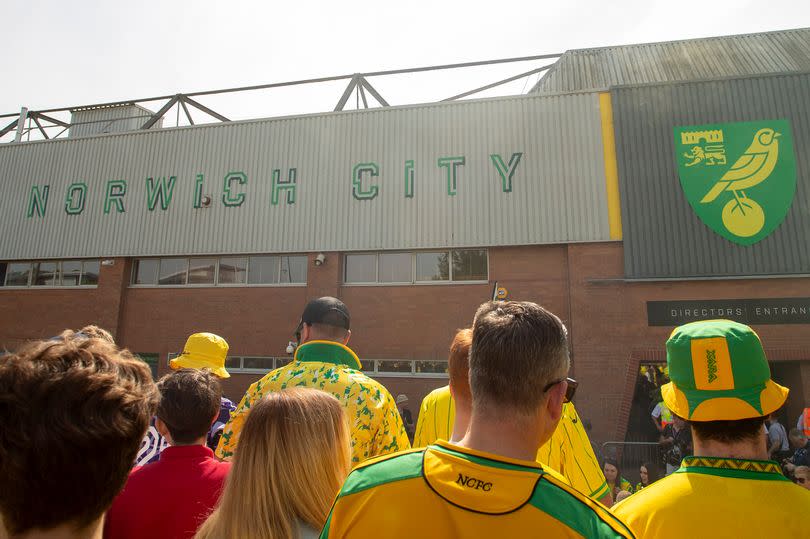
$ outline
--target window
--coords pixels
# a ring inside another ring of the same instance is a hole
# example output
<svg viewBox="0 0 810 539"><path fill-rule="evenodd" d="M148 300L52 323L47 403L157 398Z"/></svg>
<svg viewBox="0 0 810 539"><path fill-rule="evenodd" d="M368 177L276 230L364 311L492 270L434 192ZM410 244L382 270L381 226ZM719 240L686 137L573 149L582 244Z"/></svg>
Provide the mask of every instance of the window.
<svg viewBox="0 0 810 539"><path fill-rule="evenodd" d="M447 372L448 364L447 360L436 360L370 359L362 359L361 362L364 371L368 376L398 377L448 378Z"/></svg>
<svg viewBox="0 0 810 539"><path fill-rule="evenodd" d="M378 278L379 282L396 283L409 283L411 280L412 266L412 257L410 253L380 253L378 260Z"/></svg>
<svg viewBox="0 0 810 539"><path fill-rule="evenodd" d="M56 286L60 285L61 281L59 274L59 269L58 262L40 262L38 263L34 263L33 286Z"/></svg>
<svg viewBox="0 0 810 539"><path fill-rule="evenodd" d="M296 283L305 283L307 274L307 257L303 256L286 256L281 257L280 280L281 283L289 284Z"/></svg>
<svg viewBox="0 0 810 539"><path fill-rule="evenodd" d="M98 285L100 266L100 260L89 260L82 263L81 285Z"/></svg>
<svg viewBox="0 0 810 539"><path fill-rule="evenodd" d="M249 258L248 281L251 284L277 284L279 281L278 277L279 269L279 257L271 256L257 256Z"/></svg>
<svg viewBox="0 0 810 539"><path fill-rule="evenodd" d="M31 262L23 262L21 263L10 263L7 270L5 284L7 286L28 286L31 270Z"/></svg>
<svg viewBox="0 0 810 539"><path fill-rule="evenodd" d="M229 257L227 258L221 258L219 262L219 284L245 284L247 281L247 257Z"/></svg>
<svg viewBox="0 0 810 539"><path fill-rule="evenodd" d="M292 358L288 357L249 356L227 356L225 364L226 370L230 373L265 373L281 367L289 363ZM178 355L171 352L168 356L169 361Z"/></svg>
<svg viewBox="0 0 810 539"><path fill-rule="evenodd" d="M454 250L452 253L452 270L453 280L460 281L473 281L488 280L487 253L485 250Z"/></svg>
<svg viewBox="0 0 810 539"><path fill-rule="evenodd" d="M65 260L63 261L6 262L0 262L0 286L15 287L59 287L94 286L98 285L99 260Z"/></svg>
<svg viewBox="0 0 810 539"><path fill-rule="evenodd" d="M455 283L466 282L488 282L488 252L484 249L455 249L453 250L405 252L360 253L344 255L344 283L349 284L413 284L451 282Z"/></svg>
<svg viewBox="0 0 810 539"><path fill-rule="evenodd" d="M449 275L448 252L421 252L416 254L416 281L444 281L449 280Z"/></svg>
<svg viewBox="0 0 810 539"><path fill-rule="evenodd" d="M188 259L184 258L166 258L160 260L160 267L158 285L184 285L187 283Z"/></svg>
<svg viewBox="0 0 810 539"><path fill-rule="evenodd" d="M134 277L133 284L145 284L154 285L157 281L158 269L160 261L159 259L140 259L135 261L135 268L133 272Z"/></svg>
<svg viewBox="0 0 810 539"><path fill-rule="evenodd" d="M372 283L377 281L376 266L377 255L373 254L355 254L350 255L346 255L345 262L345 282L350 283Z"/></svg>
<svg viewBox="0 0 810 539"><path fill-rule="evenodd" d="M204 284L213 285L215 281L215 269L217 260L214 258L191 258L188 275L188 284Z"/></svg>
<svg viewBox="0 0 810 539"><path fill-rule="evenodd" d="M307 259L306 255L286 256L262 255L258 256L232 256L219 258L207 257L181 258L177 257L165 258L147 258L134 260L132 276L132 285L157 286L278 285L293 284L297 285L306 284L307 272Z"/></svg>
<svg viewBox="0 0 810 539"><path fill-rule="evenodd" d="M77 260L72 261L62 261L61 282L62 286L76 286L80 284L81 278L82 262Z"/></svg>

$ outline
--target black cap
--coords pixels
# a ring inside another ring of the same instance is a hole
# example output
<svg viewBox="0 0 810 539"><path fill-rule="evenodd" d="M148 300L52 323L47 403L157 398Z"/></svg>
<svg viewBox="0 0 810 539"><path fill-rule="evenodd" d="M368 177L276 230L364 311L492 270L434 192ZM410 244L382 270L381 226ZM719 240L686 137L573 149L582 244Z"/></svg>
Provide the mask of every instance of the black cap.
<svg viewBox="0 0 810 539"><path fill-rule="evenodd" d="M301 321L307 324L321 324L350 329L350 317L348 309L344 303L338 299L333 297L326 296L310 301L306 306L302 314Z"/></svg>

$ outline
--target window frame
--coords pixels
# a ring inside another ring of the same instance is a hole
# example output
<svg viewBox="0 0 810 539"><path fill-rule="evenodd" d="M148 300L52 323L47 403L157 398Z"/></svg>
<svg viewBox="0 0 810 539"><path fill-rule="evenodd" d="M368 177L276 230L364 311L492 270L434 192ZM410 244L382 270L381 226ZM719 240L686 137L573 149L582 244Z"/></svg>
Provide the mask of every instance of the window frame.
<svg viewBox="0 0 810 539"><path fill-rule="evenodd" d="M6 271L2 283L0 283L0 290L8 289L12 290L33 289L31 290L78 289L92 289L98 287L98 283L94 284L80 284L84 275L84 265L88 262L98 261L100 274L101 259L70 258L68 259L15 260L11 261L3 261L2 263L6 265ZM35 284L35 266L44 263L56 263L55 276L55 281L59 284L45 285L39 285ZM9 269L12 264L28 264L28 275L27 284L23 285L8 285ZM79 262L80 266L77 284L63 284L63 275L62 262Z"/></svg>
<svg viewBox="0 0 810 539"><path fill-rule="evenodd" d="M277 288L292 287L307 287L309 275L308 261L309 257L305 254L276 254L269 253L265 254L244 254L179 257L175 256L155 257L139 257L133 258L131 273L128 288L158 288L162 289L207 288L238 288L273 287ZM271 283L250 283L250 258L264 256L277 258L276 277L280 281L282 258L304 258L304 266L307 275L304 281L289 283L279 282ZM187 267L185 284L169 284L163 285L159 284L160 276L160 261L164 259L178 259L185 258ZM222 259L232 259L235 258L245 258L245 283L219 283L220 265ZM193 259L210 259L215 259L214 278L214 283L188 283L188 277ZM158 260L158 271L155 283L136 283L137 271L137 265L142 260Z"/></svg>
<svg viewBox="0 0 810 539"><path fill-rule="evenodd" d="M489 248L469 248L437 249L431 249L407 251L367 251L349 252L343 254L343 266L341 286L351 287L388 286L434 286L490 284ZM452 255L453 251L484 251L486 255L486 280L454 280ZM411 282L386 282L380 281L379 272L379 266L380 254L406 253L411 255ZM448 253L448 280L416 280L417 264L417 257L418 253ZM374 255L376 282L346 282L346 258L353 255Z"/></svg>

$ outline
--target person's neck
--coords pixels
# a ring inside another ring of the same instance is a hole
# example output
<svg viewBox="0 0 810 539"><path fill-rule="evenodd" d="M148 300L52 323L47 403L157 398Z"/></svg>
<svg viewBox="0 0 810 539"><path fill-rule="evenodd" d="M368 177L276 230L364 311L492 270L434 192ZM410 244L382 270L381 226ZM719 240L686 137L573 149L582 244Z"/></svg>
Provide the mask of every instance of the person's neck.
<svg viewBox="0 0 810 539"><path fill-rule="evenodd" d="M467 432L458 443L463 447L525 461L535 461L538 448L543 444L543 427L533 418L525 418L517 416L490 417L486 415L482 416L472 412Z"/></svg>
<svg viewBox="0 0 810 539"><path fill-rule="evenodd" d="M470 421L470 404L456 400L455 405L455 419L450 442L459 443L465 436L469 427Z"/></svg>
<svg viewBox="0 0 810 539"><path fill-rule="evenodd" d="M171 447L178 447L201 446L207 446L207 438L208 437L204 436L190 443L185 443L181 444L172 442L174 441L169 440Z"/></svg>
<svg viewBox="0 0 810 539"><path fill-rule="evenodd" d="M694 456L699 457L730 458L746 460L769 460L769 455L764 441L764 437L758 436L756 440L746 440L730 443L723 443L712 440L702 440L695 436L693 442L694 452Z"/></svg>
<svg viewBox="0 0 810 539"><path fill-rule="evenodd" d="M12 539L101 539L103 530L103 517L101 517L81 530L76 530L74 526L70 524L63 524L57 527L46 530L38 529L33 530L21 535L9 536Z"/></svg>

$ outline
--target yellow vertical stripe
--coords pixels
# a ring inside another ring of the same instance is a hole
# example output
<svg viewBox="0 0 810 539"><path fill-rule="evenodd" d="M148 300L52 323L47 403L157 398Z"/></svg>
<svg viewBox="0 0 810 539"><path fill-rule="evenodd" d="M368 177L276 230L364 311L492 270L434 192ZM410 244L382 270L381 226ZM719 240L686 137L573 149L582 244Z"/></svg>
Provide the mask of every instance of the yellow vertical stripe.
<svg viewBox="0 0 810 539"><path fill-rule="evenodd" d="M610 238L616 240L622 240L622 226L617 164L613 123L612 103L609 92L599 93L603 147L606 183Z"/></svg>

